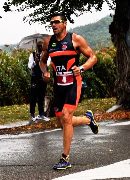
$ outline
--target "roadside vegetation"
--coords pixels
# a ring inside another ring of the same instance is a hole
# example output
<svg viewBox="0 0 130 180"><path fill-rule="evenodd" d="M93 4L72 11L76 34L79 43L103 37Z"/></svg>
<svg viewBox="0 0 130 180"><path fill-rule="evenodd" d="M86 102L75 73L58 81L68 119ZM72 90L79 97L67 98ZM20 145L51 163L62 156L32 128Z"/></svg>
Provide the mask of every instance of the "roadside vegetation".
<svg viewBox="0 0 130 180"><path fill-rule="evenodd" d="M1 90L0 95L1 93L0 100L0 123L3 124L10 122L20 121L29 119L29 103L30 81L30 72L27 66L28 61L29 51L18 49L19 50L14 50L10 53L3 51L0 52L0 76ZM98 63L90 70L83 73L83 82L81 102L76 113L83 114L87 109L91 109L94 111L105 112L109 108L115 103L114 92L114 85L116 77L116 70L114 60L115 54L115 50L112 46L107 48L102 48L101 50L95 51L98 59ZM46 96L53 97L53 79L48 83ZM81 57L81 63L87 60L83 57Z"/></svg>
<svg viewBox="0 0 130 180"><path fill-rule="evenodd" d="M28 62L28 57L30 52L28 51L18 49L11 52L12 53L7 53L3 51L0 52L0 81L1 87L0 106L6 106L19 104L20 105L29 103L30 81L30 72L27 66ZM96 51L96 54L98 59L98 63L91 69L83 73L83 82L84 82L82 91L83 90L84 91L83 96L83 98L92 98L90 99L97 98L109 98L114 97L114 85L116 78L116 69L114 61L115 54L115 50L112 46L107 48L103 48L99 51L100 50ZM46 95L49 96L53 97L53 79L51 79L51 80L48 84L47 91ZM82 63L87 60L83 57L82 56L80 62Z"/></svg>
<svg viewBox="0 0 130 180"><path fill-rule="evenodd" d="M0 124L2 125L12 123L24 121L29 121L29 106L28 104L24 104L22 105L18 105L6 106L0 107ZM115 98L106 98L104 99L86 99L82 100L82 101L79 105L76 112L75 111L75 115L83 115L86 111L87 109L91 109L95 114L99 114L103 113L115 104ZM53 118L52 116L51 120L55 120L54 116ZM37 111L36 113L38 113Z"/></svg>

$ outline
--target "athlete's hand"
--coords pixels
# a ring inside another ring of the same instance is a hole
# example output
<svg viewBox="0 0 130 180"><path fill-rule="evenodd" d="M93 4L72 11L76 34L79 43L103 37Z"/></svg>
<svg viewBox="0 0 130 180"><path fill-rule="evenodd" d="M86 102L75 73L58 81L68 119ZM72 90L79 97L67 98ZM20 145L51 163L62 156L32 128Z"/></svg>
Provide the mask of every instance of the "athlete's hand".
<svg viewBox="0 0 130 180"><path fill-rule="evenodd" d="M79 76L80 74L80 68L79 67L75 65L76 66L74 66L71 68L73 71L74 76Z"/></svg>
<svg viewBox="0 0 130 180"><path fill-rule="evenodd" d="M43 79L45 82L49 82L50 80L50 72L46 71L47 72L44 72L43 76L42 74Z"/></svg>

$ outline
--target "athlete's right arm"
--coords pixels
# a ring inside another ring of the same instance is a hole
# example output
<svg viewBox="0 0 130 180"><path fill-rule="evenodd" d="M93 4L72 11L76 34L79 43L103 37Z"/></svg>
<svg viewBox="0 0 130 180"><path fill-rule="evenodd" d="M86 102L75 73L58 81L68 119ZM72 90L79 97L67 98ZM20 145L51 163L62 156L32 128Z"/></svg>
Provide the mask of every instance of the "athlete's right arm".
<svg viewBox="0 0 130 180"><path fill-rule="evenodd" d="M45 81L48 81L48 76L50 76L47 70L47 61L49 56L48 51L48 46L50 38L50 36L48 36L48 37L44 39L42 52L41 55L40 61L39 65L43 74L43 77Z"/></svg>
<svg viewBox="0 0 130 180"><path fill-rule="evenodd" d="M49 38L50 40L49 36L47 37L43 40L43 47L40 59L40 63L39 64L42 72L45 73L46 70L47 72L47 61L49 54L48 55L48 50Z"/></svg>

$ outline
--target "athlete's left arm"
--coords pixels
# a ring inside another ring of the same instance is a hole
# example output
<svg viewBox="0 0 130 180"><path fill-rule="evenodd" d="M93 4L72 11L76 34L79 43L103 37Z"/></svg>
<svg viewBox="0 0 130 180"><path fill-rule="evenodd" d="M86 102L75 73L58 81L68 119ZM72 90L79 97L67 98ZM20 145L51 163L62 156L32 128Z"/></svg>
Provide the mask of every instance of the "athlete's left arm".
<svg viewBox="0 0 130 180"><path fill-rule="evenodd" d="M97 63L97 59L95 54L91 47L89 46L87 42L82 36L78 35L75 34L73 40L74 47L78 50L78 52L83 54L87 59L85 63L82 66L78 67L77 66L73 67L74 74L77 75L79 74L81 70L87 70L91 68Z"/></svg>

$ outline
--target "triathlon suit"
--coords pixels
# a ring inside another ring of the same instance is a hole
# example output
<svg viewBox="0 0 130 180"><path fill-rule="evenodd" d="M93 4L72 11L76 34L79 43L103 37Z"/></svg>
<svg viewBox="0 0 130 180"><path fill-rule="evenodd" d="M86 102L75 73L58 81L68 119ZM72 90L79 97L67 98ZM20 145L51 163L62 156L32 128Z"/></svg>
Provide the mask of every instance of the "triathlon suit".
<svg viewBox="0 0 130 180"><path fill-rule="evenodd" d="M51 64L53 68L54 78L54 105L55 115L57 116L61 116L63 107L74 109L77 107L81 93L82 81L81 75L75 77L71 68L75 65L78 66L79 64L79 55L76 51L73 46L72 39L72 33L67 33L63 40L59 41L57 41L55 35L52 35L50 40L49 42L48 51L49 55L51 58Z"/></svg>

